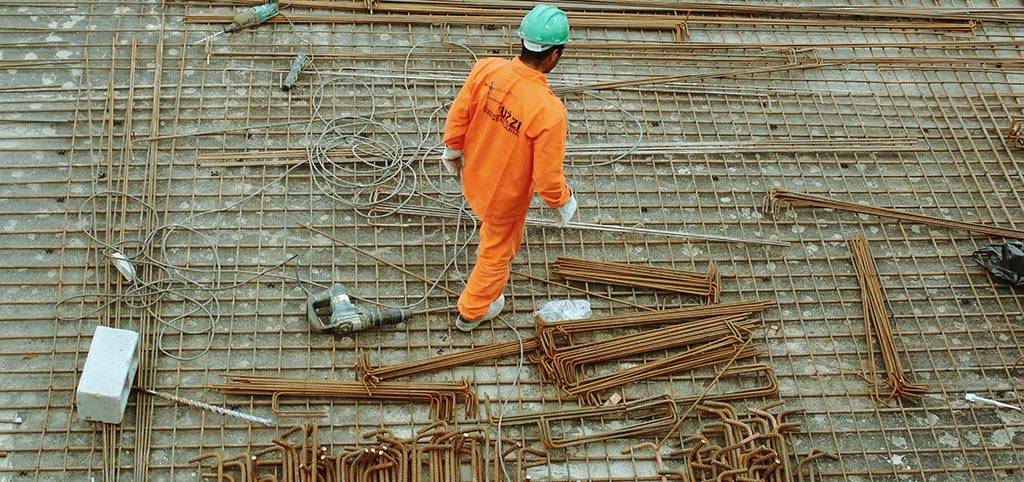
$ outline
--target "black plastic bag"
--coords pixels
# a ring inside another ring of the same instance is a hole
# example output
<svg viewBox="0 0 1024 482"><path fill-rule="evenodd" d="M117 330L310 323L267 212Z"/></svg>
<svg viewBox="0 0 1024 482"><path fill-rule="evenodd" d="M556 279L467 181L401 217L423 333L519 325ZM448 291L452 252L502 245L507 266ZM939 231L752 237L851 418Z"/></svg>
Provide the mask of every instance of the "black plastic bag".
<svg viewBox="0 0 1024 482"><path fill-rule="evenodd" d="M1011 241L1001 244L995 244L987 245L974 252L973 256L976 262L997 278L1019 287L1024 285L1024 242L1018 241Z"/></svg>

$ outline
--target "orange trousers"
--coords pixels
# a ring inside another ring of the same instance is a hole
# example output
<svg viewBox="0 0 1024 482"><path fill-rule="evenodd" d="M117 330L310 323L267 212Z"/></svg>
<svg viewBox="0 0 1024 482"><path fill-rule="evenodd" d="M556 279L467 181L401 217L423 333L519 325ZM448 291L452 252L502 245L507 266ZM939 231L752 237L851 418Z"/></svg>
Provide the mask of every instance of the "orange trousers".
<svg viewBox="0 0 1024 482"><path fill-rule="evenodd" d="M508 282L510 271L510 264L517 254L520 248L525 228L525 218L509 223L495 223L483 222L480 229L480 238L476 262L465 288L459 297L458 308L463 319L470 321L479 319L486 314L490 304L500 296Z"/></svg>

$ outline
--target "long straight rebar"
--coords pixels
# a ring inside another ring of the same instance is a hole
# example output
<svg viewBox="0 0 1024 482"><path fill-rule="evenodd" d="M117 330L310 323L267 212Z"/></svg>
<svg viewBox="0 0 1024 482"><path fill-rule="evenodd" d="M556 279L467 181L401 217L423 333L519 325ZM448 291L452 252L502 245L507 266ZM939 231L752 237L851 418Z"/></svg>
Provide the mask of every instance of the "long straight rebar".
<svg viewBox="0 0 1024 482"><path fill-rule="evenodd" d="M371 366L367 355L360 356L357 361L357 375L359 379L371 385L380 381L389 380L417 375L460 366L471 365L485 361L490 361L519 354L521 350L526 353L534 351L538 346L537 338L527 338L521 343L517 340L510 342L483 346L444 355L437 356L396 365L378 366Z"/></svg>
<svg viewBox="0 0 1024 482"><path fill-rule="evenodd" d="M529 226L568 229L573 229L621 234L629 234L670 237L686 240L720 243L752 244L770 246L790 246L789 242L781 241L711 235L687 232L619 225L589 223L572 221L563 226L559 226L553 221L531 218L527 218L525 223ZM376 203L375 211L383 213L389 213L450 219L464 219L466 215L454 209L432 206L421 206L384 202Z"/></svg>
<svg viewBox="0 0 1024 482"><path fill-rule="evenodd" d="M961 230L977 234L1016 239L1024 239L1024 231L963 221L959 221L883 208L842 201L822 196L791 192L780 189L772 189L765 200L765 212L777 213L788 207L805 207L831 209L893 219L897 221L932 225Z"/></svg>

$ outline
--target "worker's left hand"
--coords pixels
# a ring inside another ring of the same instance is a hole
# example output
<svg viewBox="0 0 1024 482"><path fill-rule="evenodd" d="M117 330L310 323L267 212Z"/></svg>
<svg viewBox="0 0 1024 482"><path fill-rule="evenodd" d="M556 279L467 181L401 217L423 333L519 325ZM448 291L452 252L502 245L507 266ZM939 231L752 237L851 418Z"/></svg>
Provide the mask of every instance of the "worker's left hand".
<svg viewBox="0 0 1024 482"><path fill-rule="evenodd" d="M574 218L577 211L577 203L574 192L569 198L565 205L557 209L558 213L558 218L555 222L558 227L565 227Z"/></svg>
<svg viewBox="0 0 1024 482"><path fill-rule="evenodd" d="M463 157L463 150L455 150L445 147L444 151L441 157L442 164L450 174L458 174L462 171Z"/></svg>

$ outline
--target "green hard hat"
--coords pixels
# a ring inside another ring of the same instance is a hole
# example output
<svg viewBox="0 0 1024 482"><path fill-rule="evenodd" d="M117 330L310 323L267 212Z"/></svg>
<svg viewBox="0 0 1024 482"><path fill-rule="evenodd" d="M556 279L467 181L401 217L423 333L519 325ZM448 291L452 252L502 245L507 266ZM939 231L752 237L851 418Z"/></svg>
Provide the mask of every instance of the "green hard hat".
<svg viewBox="0 0 1024 482"><path fill-rule="evenodd" d="M518 34L522 39L544 47L563 45L569 42L569 25L566 13L554 5L538 4L523 18Z"/></svg>

